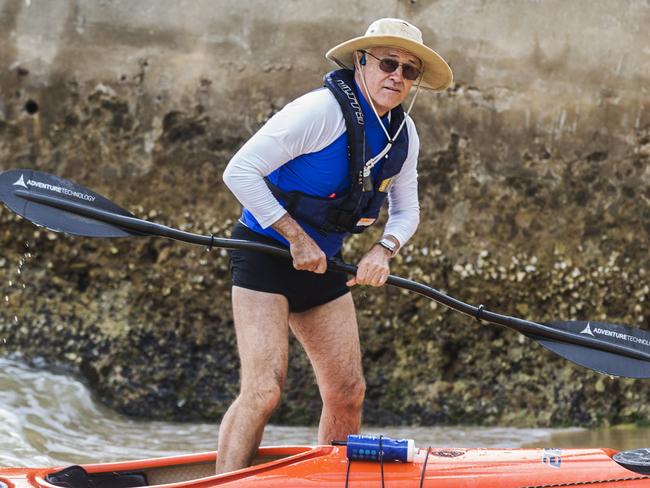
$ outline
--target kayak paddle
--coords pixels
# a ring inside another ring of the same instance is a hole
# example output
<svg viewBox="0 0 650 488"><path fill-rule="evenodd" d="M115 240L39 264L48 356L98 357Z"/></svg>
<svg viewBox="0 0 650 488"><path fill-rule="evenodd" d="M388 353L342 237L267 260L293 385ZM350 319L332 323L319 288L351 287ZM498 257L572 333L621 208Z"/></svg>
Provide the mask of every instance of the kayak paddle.
<svg viewBox="0 0 650 488"><path fill-rule="evenodd" d="M141 219L98 194L70 181L45 173L24 169L15 169L0 174L0 200L12 211L36 224L58 232L91 237L160 236L209 247L255 250L290 259L291 255L286 248L248 241L195 234ZM388 284L415 292L478 320L507 327L525 335L554 353L584 367L609 375L639 378L650 378L650 333L641 329L601 322L581 321L561 321L543 324L500 314L487 310L481 305L477 307L465 303L426 285L392 275L387 280ZM357 267L338 260L328 260L328 268L356 276Z"/></svg>

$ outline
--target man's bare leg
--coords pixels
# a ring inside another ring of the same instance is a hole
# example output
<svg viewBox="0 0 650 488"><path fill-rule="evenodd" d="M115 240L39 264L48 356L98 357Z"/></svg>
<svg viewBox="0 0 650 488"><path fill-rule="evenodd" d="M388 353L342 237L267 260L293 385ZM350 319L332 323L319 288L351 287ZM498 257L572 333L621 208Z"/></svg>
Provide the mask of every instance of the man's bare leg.
<svg viewBox="0 0 650 488"><path fill-rule="evenodd" d="M288 357L288 304L286 298L281 295L255 291L234 286L232 290L233 315L241 364L241 381L240 394L223 417L219 431L217 466L217 473L223 473L249 466L258 448L262 438L264 427L280 399L282 386L286 377Z"/></svg>
<svg viewBox="0 0 650 488"><path fill-rule="evenodd" d="M354 304L350 293L327 303L302 313L290 314L290 327L303 346L313 366L323 402L323 407L319 427L319 443L325 444L335 439L345 439L348 434L358 433L361 425L361 412L365 391L365 381L363 376L358 329Z"/></svg>

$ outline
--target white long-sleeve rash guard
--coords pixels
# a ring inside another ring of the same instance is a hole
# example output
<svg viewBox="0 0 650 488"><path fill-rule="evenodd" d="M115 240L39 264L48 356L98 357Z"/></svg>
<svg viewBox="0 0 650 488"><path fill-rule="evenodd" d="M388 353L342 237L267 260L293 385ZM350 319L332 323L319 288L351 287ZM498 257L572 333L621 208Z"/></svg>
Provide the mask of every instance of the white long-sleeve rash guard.
<svg viewBox="0 0 650 488"><path fill-rule="evenodd" d="M268 188L263 178L284 164L302 154L317 152L331 144L342 135L346 128L342 112L336 100L328 89L320 89L306 94L291 102L267 121L265 125L244 144L227 165L223 177L225 183L243 206L249 210L263 228L267 228L287 213ZM419 150L419 140L413 120L406 114L406 125L404 130L408 130L409 142L408 154L400 173L395 176L389 191L389 216L383 234L395 236L402 247L414 233L419 223L419 213L417 171L417 161Z"/></svg>

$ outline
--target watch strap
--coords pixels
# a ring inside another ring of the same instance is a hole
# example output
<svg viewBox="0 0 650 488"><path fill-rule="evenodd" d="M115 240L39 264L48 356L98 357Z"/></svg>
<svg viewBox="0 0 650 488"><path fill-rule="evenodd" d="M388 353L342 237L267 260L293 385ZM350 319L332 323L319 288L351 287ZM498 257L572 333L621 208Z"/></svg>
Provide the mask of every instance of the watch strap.
<svg viewBox="0 0 650 488"><path fill-rule="evenodd" d="M383 238L375 243L383 247L389 251L391 256L391 257L396 255L399 249L399 247L396 243L391 240L387 238Z"/></svg>

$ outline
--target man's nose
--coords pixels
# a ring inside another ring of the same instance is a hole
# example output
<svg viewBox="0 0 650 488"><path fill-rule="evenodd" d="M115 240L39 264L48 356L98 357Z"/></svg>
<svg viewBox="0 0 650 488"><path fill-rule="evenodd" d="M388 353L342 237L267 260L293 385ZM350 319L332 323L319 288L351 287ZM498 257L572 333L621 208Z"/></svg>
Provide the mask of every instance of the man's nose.
<svg viewBox="0 0 650 488"><path fill-rule="evenodd" d="M403 66L401 65L397 67L397 69L392 72L390 76L391 79L396 82L400 82L400 83L404 81L403 72L402 73Z"/></svg>

